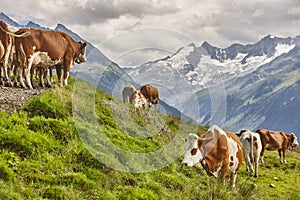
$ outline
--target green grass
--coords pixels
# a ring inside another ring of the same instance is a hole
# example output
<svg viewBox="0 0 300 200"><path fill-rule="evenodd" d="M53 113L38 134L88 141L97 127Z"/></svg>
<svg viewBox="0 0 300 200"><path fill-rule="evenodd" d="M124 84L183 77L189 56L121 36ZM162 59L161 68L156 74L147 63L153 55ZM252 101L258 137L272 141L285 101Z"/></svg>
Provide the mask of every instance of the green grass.
<svg viewBox="0 0 300 200"><path fill-rule="evenodd" d="M259 178L255 179L246 172L244 162L238 174L236 190L230 190L228 183L224 185L213 178L208 177L200 165L191 168L181 165L183 150L183 139L191 132L204 133L208 128L184 122L177 118L150 111L136 111L129 105L125 105L104 92L100 91L81 81L77 81L66 88L58 88L52 89L33 99L25 105L22 110L9 115L4 112L0 112L0 199L118 199L282 199L299 199L300 189L300 160L290 153L287 155L288 164L280 164L277 152L266 152L265 159L265 165L259 168ZM159 130L164 124L172 131L172 138ZM276 188L271 188L269 184L275 184Z"/></svg>

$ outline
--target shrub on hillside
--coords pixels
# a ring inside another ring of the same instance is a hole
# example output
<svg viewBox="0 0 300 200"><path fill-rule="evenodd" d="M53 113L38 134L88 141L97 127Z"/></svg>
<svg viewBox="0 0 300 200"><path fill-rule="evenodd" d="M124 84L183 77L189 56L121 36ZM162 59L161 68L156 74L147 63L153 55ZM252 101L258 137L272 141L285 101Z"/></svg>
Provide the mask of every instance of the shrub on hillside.
<svg viewBox="0 0 300 200"><path fill-rule="evenodd" d="M14 179L14 172L9 168L5 162L6 161L0 161L0 179L4 180L5 181L10 181Z"/></svg>
<svg viewBox="0 0 300 200"><path fill-rule="evenodd" d="M72 108L71 106L71 102L65 103L61 98L60 93L56 93L56 91L50 91L38 97L35 97L28 102L22 109L29 113L27 114L31 117L36 116L43 116L46 118L51 118L62 119L66 118L71 115Z"/></svg>

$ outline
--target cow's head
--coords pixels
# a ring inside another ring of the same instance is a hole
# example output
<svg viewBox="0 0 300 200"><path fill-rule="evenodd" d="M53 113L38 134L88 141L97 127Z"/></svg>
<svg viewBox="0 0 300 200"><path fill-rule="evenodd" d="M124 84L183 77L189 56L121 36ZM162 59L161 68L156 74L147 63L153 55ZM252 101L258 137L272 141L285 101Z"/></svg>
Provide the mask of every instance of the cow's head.
<svg viewBox="0 0 300 200"><path fill-rule="evenodd" d="M77 42L79 46L79 50L78 55L75 59L75 62L79 64L85 62L86 62L86 43L81 41Z"/></svg>
<svg viewBox="0 0 300 200"><path fill-rule="evenodd" d="M201 148L202 143L200 139L196 134L190 133L188 138L186 140L184 146L185 154L184 158L182 162L188 166L193 166L199 162L199 161L204 159L204 156L203 151L200 150Z"/></svg>
<svg viewBox="0 0 300 200"><path fill-rule="evenodd" d="M291 141L290 146L291 144L292 149L299 145L297 140L297 136L293 133L291 133Z"/></svg>

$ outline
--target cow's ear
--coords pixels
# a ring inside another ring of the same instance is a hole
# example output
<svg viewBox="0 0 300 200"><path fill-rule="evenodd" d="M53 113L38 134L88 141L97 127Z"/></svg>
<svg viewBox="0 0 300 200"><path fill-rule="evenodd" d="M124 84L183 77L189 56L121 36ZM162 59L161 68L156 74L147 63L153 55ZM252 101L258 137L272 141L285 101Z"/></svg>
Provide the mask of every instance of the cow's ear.
<svg viewBox="0 0 300 200"><path fill-rule="evenodd" d="M294 133L289 134L291 135L292 141L293 142L296 138Z"/></svg>
<svg viewBox="0 0 300 200"><path fill-rule="evenodd" d="M83 48L86 47L87 43L85 41L82 46Z"/></svg>

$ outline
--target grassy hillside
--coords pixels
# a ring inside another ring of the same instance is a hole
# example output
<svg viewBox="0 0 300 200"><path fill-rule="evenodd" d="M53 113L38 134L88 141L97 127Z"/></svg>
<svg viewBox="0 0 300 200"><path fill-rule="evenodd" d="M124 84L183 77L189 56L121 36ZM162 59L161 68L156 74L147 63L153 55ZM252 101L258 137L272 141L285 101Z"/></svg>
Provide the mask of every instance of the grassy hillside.
<svg viewBox="0 0 300 200"><path fill-rule="evenodd" d="M297 153L289 153L287 158L288 163L284 165L279 163L279 159L276 152L267 152L265 158L266 165L259 168L259 179L250 178L246 172L244 163L238 175L236 191L232 191L227 184L220 184L215 179L208 177L200 165L190 168L181 165L183 150L183 138L187 136L189 132L203 133L207 127L198 127L192 124L184 122L177 118L147 111L136 111L131 107L81 81L77 81L66 88L58 88L50 90L33 99L24 106L21 111L8 115L4 112L0 112L0 199L129 199L274 199L300 199L300 161ZM170 134L159 131L164 124L171 130ZM151 152L160 152L159 157L152 156ZM269 184L275 184L276 188L271 188Z"/></svg>

